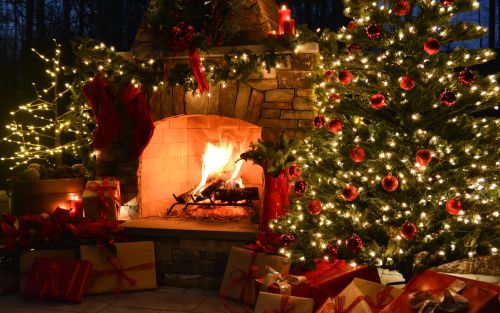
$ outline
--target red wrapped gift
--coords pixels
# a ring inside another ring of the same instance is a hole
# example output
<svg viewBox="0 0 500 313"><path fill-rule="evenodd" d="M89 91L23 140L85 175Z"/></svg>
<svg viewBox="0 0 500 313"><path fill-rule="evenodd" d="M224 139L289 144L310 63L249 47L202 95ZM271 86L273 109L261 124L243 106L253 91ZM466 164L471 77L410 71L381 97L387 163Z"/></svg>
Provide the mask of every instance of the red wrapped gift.
<svg viewBox="0 0 500 313"><path fill-rule="evenodd" d="M83 210L86 217L92 219L99 219L116 220L118 219L121 205L120 184L118 180L114 178L109 177L99 181L88 181L82 196Z"/></svg>
<svg viewBox="0 0 500 313"><path fill-rule="evenodd" d="M354 278L359 278L373 282L380 283L380 279L376 268L370 267L365 265L353 267L349 265L344 261L339 261L335 262L320 262L315 270L302 273L298 273L308 278L306 282L295 285L291 282L291 295L296 297L313 298L315 301L315 309L317 309L330 297L334 297L350 284ZM264 278L256 279L256 287L262 290L266 290L273 293L280 293L280 289L283 290L283 286L280 287L277 283L262 288Z"/></svg>
<svg viewBox="0 0 500 313"><path fill-rule="evenodd" d="M500 312L500 306L497 292L491 291L496 289L492 284L489 289L483 288L490 284L459 278L448 275L435 272L430 270L426 270L417 274L408 282L403 293L380 313L416 313L424 305L428 308L438 307L451 304L456 305L455 311L461 309L461 312L474 313L485 313Z"/></svg>
<svg viewBox="0 0 500 313"><path fill-rule="evenodd" d="M49 258L37 258L34 263L23 293L23 297L31 298L58 300L76 302L80 302L83 297L85 288L92 270L92 265L89 261L85 261L73 259Z"/></svg>

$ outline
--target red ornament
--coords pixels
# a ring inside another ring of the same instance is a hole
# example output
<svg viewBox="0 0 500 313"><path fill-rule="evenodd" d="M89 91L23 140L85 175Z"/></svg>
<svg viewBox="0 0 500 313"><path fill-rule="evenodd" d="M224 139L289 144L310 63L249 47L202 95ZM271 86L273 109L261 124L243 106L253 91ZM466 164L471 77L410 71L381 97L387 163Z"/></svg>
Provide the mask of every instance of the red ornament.
<svg viewBox="0 0 500 313"><path fill-rule="evenodd" d="M339 81L342 85L347 85L352 82L353 76L352 72L348 70L345 69L340 72L338 77Z"/></svg>
<svg viewBox="0 0 500 313"><path fill-rule="evenodd" d="M430 151L426 149L421 149L417 151L415 156L416 160L419 164L423 166L427 166L430 162L432 158L432 155Z"/></svg>
<svg viewBox="0 0 500 313"><path fill-rule="evenodd" d="M322 206L321 202L317 200L310 200L308 204L308 212L312 215L317 215L321 212Z"/></svg>
<svg viewBox="0 0 500 313"><path fill-rule="evenodd" d="M298 177L299 176L302 174L301 168L299 164L294 164L290 166L289 171L290 176L294 177Z"/></svg>
<svg viewBox="0 0 500 313"><path fill-rule="evenodd" d="M441 3L444 7L448 7L453 5L455 1L456 0L441 0Z"/></svg>
<svg viewBox="0 0 500 313"><path fill-rule="evenodd" d="M299 180L295 182L294 187L294 188L296 195L300 196L304 194L307 188L307 183L303 180Z"/></svg>
<svg viewBox="0 0 500 313"><path fill-rule="evenodd" d="M456 215L460 214L461 211L463 211L462 204L462 202L458 200L454 199L451 199L446 202L446 206L447 212L451 215Z"/></svg>
<svg viewBox="0 0 500 313"><path fill-rule="evenodd" d="M386 191L391 192L395 191L398 187L399 184L397 179L396 177L391 175L386 175L382 180L382 186Z"/></svg>
<svg viewBox="0 0 500 313"><path fill-rule="evenodd" d="M334 93L329 96L329 101L334 102L340 102L340 95L336 94L338 93Z"/></svg>
<svg viewBox="0 0 500 313"><path fill-rule="evenodd" d="M335 133L341 131L343 127L343 124L341 120L337 119L332 119L329 123L328 128L330 132Z"/></svg>
<svg viewBox="0 0 500 313"><path fill-rule="evenodd" d="M460 84L464 85L468 85L474 82L474 78L473 73L469 70L465 69L459 73L458 80Z"/></svg>
<svg viewBox="0 0 500 313"><path fill-rule="evenodd" d="M358 26L356 22L353 20L352 20L348 23L347 28L350 32L351 32L355 30Z"/></svg>
<svg viewBox="0 0 500 313"><path fill-rule="evenodd" d="M357 53L361 51L361 46L357 43L353 43L349 45L348 45L347 49L350 54Z"/></svg>
<svg viewBox="0 0 500 313"><path fill-rule="evenodd" d="M416 84L415 79L413 79L410 75L406 74L400 80L400 87L405 90L408 91L412 90L415 86Z"/></svg>
<svg viewBox="0 0 500 313"><path fill-rule="evenodd" d="M414 224L409 222L405 222L400 228L400 233L403 238L407 240L411 240L412 239L416 236L417 230L417 228Z"/></svg>
<svg viewBox="0 0 500 313"><path fill-rule="evenodd" d="M411 9L410 5L407 1L403 0L399 0L394 6L394 10L397 16L404 16L408 14L409 13Z"/></svg>
<svg viewBox="0 0 500 313"><path fill-rule="evenodd" d="M325 118L322 114L319 114L314 117L314 122L313 122L315 127L319 128L323 127L326 123L326 119Z"/></svg>
<svg viewBox="0 0 500 313"><path fill-rule="evenodd" d="M349 250L354 253L356 253L360 251L362 249L363 245L361 238L357 235L353 235L348 239L346 241L346 245Z"/></svg>
<svg viewBox="0 0 500 313"><path fill-rule="evenodd" d="M293 234L283 234L280 239L281 245L286 247L294 243L295 242L295 238Z"/></svg>
<svg viewBox="0 0 500 313"><path fill-rule="evenodd" d="M348 185L343 189L342 194L343 198L347 201L351 202L355 200L359 194L357 189L355 186L351 185Z"/></svg>
<svg viewBox="0 0 500 313"><path fill-rule="evenodd" d="M438 40L437 40L433 38L429 38L425 41L424 45L424 49L426 53L430 55L434 55L438 53L440 48L440 44L439 44Z"/></svg>
<svg viewBox="0 0 500 313"><path fill-rule="evenodd" d="M335 71L331 69L327 71L326 71L323 77L324 82L326 83L330 83L333 78L333 77L335 73Z"/></svg>
<svg viewBox="0 0 500 313"><path fill-rule="evenodd" d="M380 37L382 32L382 28L381 25L377 24L371 24L367 26L366 31L367 34L369 38L374 39L376 39Z"/></svg>
<svg viewBox="0 0 500 313"><path fill-rule="evenodd" d="M356 163L360 163L364 160L366 156L366 152L364 148L359 146L356 146L351 150L349 154L351 159Z"/></svg>
<svg viewBox="0 0 500 313"><path fill-rule="evenodd" d="M382 94L379 93L372 95L370 99L371 107L377 110L385 106L385 96Z"/></svg>
<svg viewBox="0 0 500 313"><path fill-rule="evenodd" d="M337 259L339 254L339 249L336 245L329 243L326 247L324 251L324 252L328 257L330 261L333 261Z"/></svg>
<svg viewBox="0 0 500 313"><path fill-rule="evenodd" d="M456 97L454 92L450 91L443 91L445 92L441 93L440 100L442 105L449 107L453 106L456 102Z"/></svg>

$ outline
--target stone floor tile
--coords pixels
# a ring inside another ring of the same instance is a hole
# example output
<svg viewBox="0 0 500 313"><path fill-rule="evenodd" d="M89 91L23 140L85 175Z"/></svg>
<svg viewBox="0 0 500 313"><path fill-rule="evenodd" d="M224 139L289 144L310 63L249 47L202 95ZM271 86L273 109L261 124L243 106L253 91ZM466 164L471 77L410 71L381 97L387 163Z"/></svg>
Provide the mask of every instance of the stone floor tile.
<svg viewBox="0 0 500 313"><path fill-rule="evenodd" d="M135 293L131 293L117 300L114 305L118 306L135 307L149 309L166 310L186 312L190 312L207 299L207 297L203 295L170 294L169 293L153 292L139 292Z"/></svg>
<svg viewBox="0 0 500 313"><path fill-rule="evenodd" d="M99 311L99 313L158 313L159 311L155 309L149 309L133 307L128 307L112 305L113 306L108 307L103 310Z"/></svg>
<svg viewBox="0 0 500 313"><path fill-rule="evenodd" d="M219 297L219 290L206 290L205 292L205 296L206 295L209 297Z"/></svg>
<svg viewBox="0 0 500 313"><path fill-rule="evenodd" d="M206 290L204 289L186 289L184 293L184 294L191 295L202 295L206 294Z"/></svg>
<svg viewBox="0 0 500 313"><path fill-rule="evenodd" d="M192 311L195 313L219 313L226 312L219 298L217 297L210 297L195 309ZM227 304L232 308L241 309L244 307L241 304L234 301L228 300L226 300Z"/></svg>
<svg viewBox="0 0 500 313"><path fill-rule="evenodd" d="M166 286L162 286L157 289L158 292L163 293L175 294L179 294L186 293L184 292L188 289L184 288L174 287Z"/></svg>

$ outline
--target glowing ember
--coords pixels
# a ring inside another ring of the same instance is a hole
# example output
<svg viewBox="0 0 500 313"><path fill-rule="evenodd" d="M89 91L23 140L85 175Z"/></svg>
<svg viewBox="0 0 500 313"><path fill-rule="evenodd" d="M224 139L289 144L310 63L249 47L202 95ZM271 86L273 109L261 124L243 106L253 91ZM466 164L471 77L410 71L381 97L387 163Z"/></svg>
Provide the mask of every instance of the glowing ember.
<svg viewBox="0 0 500 313"><path fill-rule="evenodd" d="M243 207L231 206L214 206L209 209L203 208L198 208L191 210L187 211L187 216L198 219L216 219L222 221L227 221L238 220L246 217L249 215L248 210Z"/></svg>

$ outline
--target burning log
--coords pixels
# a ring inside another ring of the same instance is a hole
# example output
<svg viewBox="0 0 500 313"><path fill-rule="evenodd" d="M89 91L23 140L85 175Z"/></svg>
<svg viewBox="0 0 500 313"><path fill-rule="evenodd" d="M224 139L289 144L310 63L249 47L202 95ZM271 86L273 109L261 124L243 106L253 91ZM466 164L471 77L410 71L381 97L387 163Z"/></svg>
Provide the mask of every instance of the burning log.
<svg viewBox="0 0 500 313"><path fill-rule="evenodd" d="M225 180L219 178L219 179L214 182L209 184L206 188L201 191L201 196L205 198L209 198L219 189L224 185L225 185Z"/></svg>
<svg viewBox="0 0 500 313"><path fill-rule="evenodd" d="M240 201L244 201L257 200L259 199L259 191L257 187L247 187L249 188L233 189L218 189L215 193L215 200L218 200L222 202L227 202L232 203Z"/></svg>

